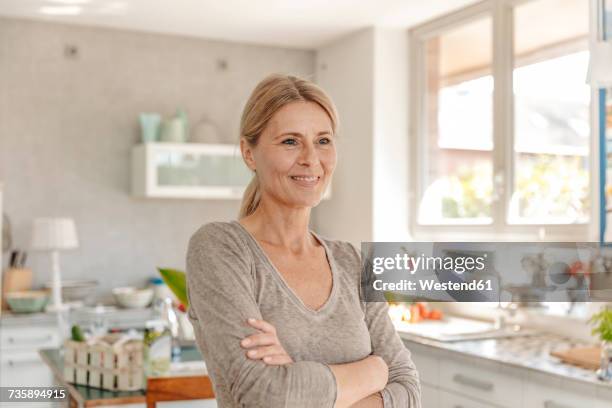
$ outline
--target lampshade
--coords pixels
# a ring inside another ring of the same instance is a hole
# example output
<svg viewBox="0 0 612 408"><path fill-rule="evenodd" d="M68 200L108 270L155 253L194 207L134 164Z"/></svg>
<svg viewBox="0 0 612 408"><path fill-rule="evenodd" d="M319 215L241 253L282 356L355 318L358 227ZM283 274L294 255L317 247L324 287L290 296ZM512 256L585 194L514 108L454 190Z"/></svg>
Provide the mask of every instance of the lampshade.
<svg viewBox="0 0 612 408"><path fill-rule="evenodd" d="M78 239L74 220L70 218L38 218L33 221L32 242L32 248L36 250L58 250L73 249L78 247Z"/></svg>
<svg viewBox="0 0 612 408"><path fill-rule="evenodd" d="M591 44L591 48L588 79L587 82L596 87L608 87L612 86L612 42L608 41L600 41Z"/></svg>

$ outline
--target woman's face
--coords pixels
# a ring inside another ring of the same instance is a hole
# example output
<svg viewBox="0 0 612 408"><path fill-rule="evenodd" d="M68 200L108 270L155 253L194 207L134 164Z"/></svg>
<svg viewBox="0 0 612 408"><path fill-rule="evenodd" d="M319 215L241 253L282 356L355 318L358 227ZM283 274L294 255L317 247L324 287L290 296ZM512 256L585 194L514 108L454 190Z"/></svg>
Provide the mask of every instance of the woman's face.
<svg viewBox="0 0 612 408"><path fill-rule="evenodd" d="M317 206L332 177L336 163L336 150L331 121L327 114L318 104L311 102L292 102L279 110L273 115L262 133L256 146L252 147L242 138L241 149L248 166L257 173L263 195L268 194L284 204L296 208Z"/></svg>

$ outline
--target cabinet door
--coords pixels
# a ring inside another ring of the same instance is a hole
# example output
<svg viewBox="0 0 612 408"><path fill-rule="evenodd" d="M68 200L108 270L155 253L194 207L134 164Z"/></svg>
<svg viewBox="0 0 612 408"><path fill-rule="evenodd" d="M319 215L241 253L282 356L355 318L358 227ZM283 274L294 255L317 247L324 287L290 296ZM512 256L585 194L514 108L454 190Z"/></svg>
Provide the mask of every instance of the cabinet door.
<svg viewBox="0 0 612 408"><path fill-rule="evenodd" d="M18 386L37 387L49 386L53 386L53 376L51 371L41 359L36 351L3 351L3 354L0 366L0 386L5 387Z"/></svg>
<svg viewBox="0 0 612 408"><path fill-rule="evenodd" d="M3 327L0 331L0 347L2 351L13 350L28 350L35 351L41 348L50 348L59 346L59 336L58 329L54 326L44 326L40 327ZM1 354L0 359L5 358Z"/></svg>
<svg viewBox="0 0 612 408"><path fill-rule="evenodd" d="M474 367L467 364L452 360L442 360L440 366L440 387L481 401L486 401L499 406L507 406L518 407L522 406L523 396L522 382L519 378L487 368Z"/></svg>
<svg viewBox="0 0 612 408"><path fill-rule="evenodd" d="M450 392L440 391L440 401L439 408L491 408L492 405L477 401L471 399L461 395ZM428 408L428 406L423 403L423 408ZM521 405L513 405L513 407L518 407Z"/></svg>
<svg viewBox="0 0 612 408"><path fill-rule="evenodd" d="M558 388L546 386L536 383L527 383L525 389L525 408L603 408L612 406L612 402L605 402L596 398L594 394L574 393Z"/></svg>
<svg viewBox="0 0 612 408"><path fill-rule="evenodd" d="M427 384L432 386L437 387L439 383L439 378L438 371L439 361L437 357L428 354L419 350L411 351L411 357L417 369L422 384Z"/></svg>
<svg viewBox="0 0 612 408"><path fill-rule="evenodd" d="M421 390L422 408L440 408L440 400L439 396L440 394L440 390L432 386L428 385L424 383L421 383Z"/></svg>

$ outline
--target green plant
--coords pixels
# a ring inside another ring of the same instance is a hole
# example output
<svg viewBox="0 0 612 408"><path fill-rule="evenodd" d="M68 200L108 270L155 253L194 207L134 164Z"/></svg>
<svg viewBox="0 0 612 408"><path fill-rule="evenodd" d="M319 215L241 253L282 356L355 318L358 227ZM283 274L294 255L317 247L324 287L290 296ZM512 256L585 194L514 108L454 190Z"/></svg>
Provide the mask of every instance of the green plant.
<svg viewBox="0 0 612 408"><path fill-rule="evenodd" d="M169 268L161 268L157 268L160 273L162 278L166 284L173 293L186 309L189 305L189 301L187 295L187 291L186 276L185 272Z"/></svg>
<svg viewBox="0 0 612 408"><path fill-rule="evenodd" d="M592 334L597 334L602 341L612 343L612 310L606 307L599 312L593 315L590 320L590 324L597 325L592 329Z"/></svg>

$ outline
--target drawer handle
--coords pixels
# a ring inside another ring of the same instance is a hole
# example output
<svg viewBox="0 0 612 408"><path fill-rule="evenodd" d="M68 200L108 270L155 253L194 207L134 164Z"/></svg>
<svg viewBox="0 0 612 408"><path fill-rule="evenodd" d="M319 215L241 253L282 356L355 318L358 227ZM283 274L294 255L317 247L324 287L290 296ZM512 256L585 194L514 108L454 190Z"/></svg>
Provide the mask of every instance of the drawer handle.
<svg viewBox="0 0 612 408"><path fill-rule="evenodd" d="M50 335L44 336L46 337L32 338L18 338L12 337L12 336L7 339L9 344L32 344L48 342L53 340L53 336L49 334Z"/></svg>
<svg viewBox="0 0 612 408"><path fill-rule="evenodd" d="M7 365L10 367L14 367L20 365L34 364L38 364L42 362L40 360L32 359L27 359L25 360L7 360Z"/></svg>
<svg viewBox="0 0 612 408"><path fill-rule="evenodd" d="M546 400L544 403L544 408L571 408L573 407L563 404L561 404L551 400Z"/></svg>
<svg viewBox="0 0 612 408"><path fill-rule="evenodd" d="M453 381L459 384L465 385L474 388L484 391L492 391L494 387L492 383L473 378L466 376L462 374L455 374L453 377Z"/></svg>

